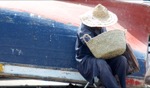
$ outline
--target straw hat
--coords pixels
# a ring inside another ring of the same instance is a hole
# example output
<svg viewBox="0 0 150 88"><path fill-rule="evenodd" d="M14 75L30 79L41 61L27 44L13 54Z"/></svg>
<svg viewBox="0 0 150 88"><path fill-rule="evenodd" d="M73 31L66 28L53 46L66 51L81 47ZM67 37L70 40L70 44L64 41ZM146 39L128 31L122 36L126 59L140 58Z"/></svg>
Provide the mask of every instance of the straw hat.
<svg viewBox="0 0 150 88"><path fill-rule="evenodd" d="M107 10L107 8L100 4L98 4L92 11L88 11L88 12L80 16L80 18L83 24L84 24L91 27L104 27L112 25L116 23L118 19L116 15L112 12Z"/></svg>

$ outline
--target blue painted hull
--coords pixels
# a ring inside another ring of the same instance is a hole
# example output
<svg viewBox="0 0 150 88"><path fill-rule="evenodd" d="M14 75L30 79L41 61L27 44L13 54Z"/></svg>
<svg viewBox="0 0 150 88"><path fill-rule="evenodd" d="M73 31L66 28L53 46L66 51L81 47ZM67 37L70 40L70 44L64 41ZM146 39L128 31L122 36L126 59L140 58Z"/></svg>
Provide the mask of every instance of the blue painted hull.
<svg viewBox="0 0 150 88"><path fill-rule="evenodd" d="M76 70L75 51L75 44L76 36L77 26L73 26L69 24L60 23L53 20L40 17L36 15L33 16L32 14L24 12L13 11L5 9L0 9L0 62L9 63L21 64L26 65L30 65L42 67L47 67L61 69L67 69ZM131 75L132 77L139 78L144 77L146 69L145 64L145 54L142 53L138 51L134 51L140 65L140 72L135 73Z"/></svg>
<svg viewBox="0 0 150 88"><path fill-rule="evenodd" d="M60 67L63 68L76 68L75 61L74 56L75 58L74 44L75 46L76 31L77 27L69 25L64 25L66 24L56 22L52 20L43 18L38 18L38 16L31 17L29 13L16 12L2 9L0 9L0 57L0 61L3 62L13 63L28 64L40 66Z"/></svg>

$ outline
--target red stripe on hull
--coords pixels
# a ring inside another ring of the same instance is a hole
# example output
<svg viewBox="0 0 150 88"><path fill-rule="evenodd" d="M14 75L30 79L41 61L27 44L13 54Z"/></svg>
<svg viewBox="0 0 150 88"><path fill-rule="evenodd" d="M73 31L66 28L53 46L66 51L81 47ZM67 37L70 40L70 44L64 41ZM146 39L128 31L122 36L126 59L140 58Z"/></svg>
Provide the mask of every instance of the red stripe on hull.
<svg viewBox="0 0 150 88"><path fill-rule="evenodd" d="M116 29L127 30L126 36L128 44L129 42L132 48L142 52L145 53L147 52L147 50L148 36L150 32L150 9L148 6L139 4L128 3L115 1L101 0L72 0L67 2L55 1L0 1L0 8L11 8L11 9L20 11L27 12L31 13L31 15L35 14L41 16L67 24L71 24L77 26L81 25L80 24L79 16L84 13L92 9L92 7L99 3L100 3L106 6L110 10L115 13L116 13L119 19L118 23L117 23L114 25L107 28L110 29ZM143 86L143 81L130 78L127 78L126 83L127 81L127 85L138 86Z"/></svg>
<svg viewBox="0 0 150 88"><path fill-rule="evenodd" d="M150 22L150 9L148 6L139 4L128 3L116 1L100 0L73 0L68 2L54 1L6 1L0 2L0 7L15 9L16 10L29 12L35 14L49 18L57 21L62 22L66 24L72 24L78 26L79 26L80 23L79 16L87 11L92 9L91 7L95 6L96 4L100 3L106 6L110 10L115 13L116 13L119 19L118 23L110 27L107 28L112 29L119 29L126 30L127 28L127 35L126 33L127 38L127 42L130 43L133 48L144 53L148 52L147 51L147 45L148 35L150 31L150 26L149 28Z"/></svg>
<svg viewBox="0 0 150 88"><path fill-rule="evenodd" d="M140 88L143 88L144 87L144 83L143 80L136 79L132 78L127 78L126 81L127 86L130 88L135 88L133 87L138 88L136 87Z"/></svg>

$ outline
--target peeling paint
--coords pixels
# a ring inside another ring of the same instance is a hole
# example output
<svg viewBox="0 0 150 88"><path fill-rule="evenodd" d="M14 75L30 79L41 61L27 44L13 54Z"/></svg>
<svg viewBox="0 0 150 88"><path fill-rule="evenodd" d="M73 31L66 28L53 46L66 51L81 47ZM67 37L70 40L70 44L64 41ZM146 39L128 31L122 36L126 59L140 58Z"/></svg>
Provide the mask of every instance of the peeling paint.
<svg viewBox="0 0 150 88"><path fill-rule="evenodd" d="M15 50L18 52L18 55L23 55L23 54L22 50L18 49Z"/></svg>
<svg viewBox="0 0 150 88"><path fill-rule="evenodd" d="M32 13L30 13L30 17L33 17L35 15Z"/></svg>
<svg viewBox="0 0 150 88"><path fill-rule="evenodd" d="M3 64L0 64L0 72L4 72L3 71L4 67L3 69Z"/></svg>
<svg viewBox="0 0 150 88"><path fill-rule="evenodd" d="M12 54L14 54L15 49L11 48Z"/></svg>
<svg viewBox="0 0 150 88"><path fill-rule="evenodd" d="M55 26L53 22L52 25L53 29Z"/></svg>
<svg viewBox="0 0 150 88"><path fill-rule="evenodd" d="M18 49L15 49L11 48L11 51L13 55L17 53L17 55L23 55L23 54L22 50Z"/></svg>
<svg viewBox="0 0 150 88"><path fill-rule="evenodd" d="M41 61L41 59L40 57L42 56L42 59L45 55L45 58L49 58L52 56L56 58L56 56L65 56L63 53L65 53L66 53L67 49L70 49L70 50L68 50L67 54L71 52L70 46L74 44L73 40L69 39L72 37L75 37L75 32L77 28L69 26L71 25L75 25L76 21L75 23L71 22L65 22L67 21L71 21L74 19L70 20L66 20L68 19L63 20L64 17L63 14L59 14L63 17L58 18L60 22L60 18L63 22L63 25L57 22L58 20L56 21L54 21L47 19L42 18L42 20L39 20L40 17L44 15L38 16L34 15L36 14L30 13L19 13L9 12L5 12L7 15L3 15L0 17L3 17L2 21L1 19L0 21L8 23L10 25L10 22L16 22L14 23L19 25L15 26L8 26L7 25L4 27L6 32L8 32L6 30L10 31L10 28L11 27L11 29L16 29L12 31L12 32L18 30L18 26L20 27L19 31L22 30L24 31L22 32L30 33L25 31L28 31L23 29L27 29L31 31L31 33L36 33L32 30L40 31L41 34L43 33L50 32L46 34L46 39L44 41L49 42L50 41L53 45L53 42L56 42L56 44L59 44L64 45L68 43L69 43L68 46L65 46L69 48L62 48L62 50L65 49L64 52L62 53L57 54L59 55L53 55L55 54L48 51L49 50L53 50L54 52L52 45L51 46L47 46L50 45L47 43L46 49L43 45L41 50L45 49L43 50L45 50L43 54L39 52L31 54L30 54L30 50L32 52L32 50L37 51L35 50L40 51L40 49L33 47L35 45L31 45L32 47L33 48L28 47L28 46L22 48L22 49L12 48L11 49L11 53L9 54L23 55L23 50L24 50L25 55L27 53L29 53L28 57L29 56L31 56L34 54L38 56L36 59L33 59L33 57L29 57L30 60L32 58L31 62L28 62L28 64L37 65L43 65L42 61L40 64L31 63ZM26 68L27 67L20 68L20 66L16 68L15 66L10 70L10 74L22 75L30 75L35 77L37 76L42 78L42 74L46 78L50 77L51 78L55 77L56 79L60 77L60 75L63 75L63 77L68 77L72 76L72 79L70 80L75 80L74 79L78 81L80 80L75 79L74 75L76 76L80 74L76 73L76 74L64 72L64 74L61 73L63 73L62 71L54 70L49 70L44 68L42 69L30 68L32 67ZM142 59L145 57L138 57L139 63L140 61L140 69L141 67L140 73L137 74L137 76L144 76L145 70L144 64L143 64L145 60L139 60L139 59L143 58ZM138 30L138 26L134 27L131 24L136 23L134 22L132 23L128 25L122 21L123 18L119 22L125 25L123 27L128 29L130 32L132 28L134 33L134 29ZM142 85L142 83L140 80L128 79L127 80L127 84L136 85ZM119 16L120 17L126 17L125 13L129 12L127 10L118 10L114 11L117 12ZM60 63L49 63L49 65L46 64L46 66L57 66L68 67L68 65L63 65ZM72 69L75 66L71 64L69 63L73 61L71 61L69 62L70 59L75 59L71 57L64 57L62 58L62 60L68 60L67 64L70 64L70 65ZM70 35L62 35L59 29L59 34L56 33L58 32L57 28L67 29L67 32L66 30L62 32L62 34L69 34ZM63 43L61 44L61 41L56 41L62 38L63 36L64 38L65 36L67 43ZM9 41L9 43L11 43L10 47L14 46L14 41L10 40ZM18 60L17 58L13 59L15 63L15 61L23 60L25 59L21 57L21 59L19 58ZM39 39L42 38L45 38L41 35L40 35L36 37ZM27 39L26 36L20 35L22 36L21 39ZM18 19L11 18L15 15L19 15L16 18ZM138 22L142 22L148 25L148 20L147 18L147 23L142 21L138 21ZM130 23L130 19L125 19L127 20L125 21ZM145 25L143 29L143 30L148 29ZM128 17L127 15L127 18L131 18L130 13ZM71 78L66 78L62 80L64 80L68 79L69 81L70 79ZM143 39L146 37L142 36L142 41L144 41ZM57 59L52 59L51 62L56 60ZM117 26L120 24L117 24L116 28L121 26ZM21 33L23 33L17 31L19 35ZM133 45L137 43L133 41ZM25 50L25 49L29 49L29 48L31 49L26 51ZM47 14L48 16L51 15L51 11L50 14ZM9 48L5 50L7 51L8 50L10 51ZM41 54L41 56L39 55L36 54L39 53ZM19 46L20 43L16 43L18 44L17 46ZM86 0L84 1L88 2L90 1ZM7 18L7 16L10 16L10 18ZM12 58L10 56L10 62ZM25 44L26 43L22 43L21 41L21 44ZM23 18L18 18L21 16ZM138 40L138 38L140 37L136 36ZM49 38L47 41L47 37L49 37ZM8 43L8 42L6 42L6 46ZM62 46L57 46L58 48ZM56 50L54 51L59 51L55 48ZM50 53L50 55L49 55L46 53ZM51 72L53 74L48 74ZM70 34L71 33L73 33L74 31L74 34ZM35 44L35 41L32 43ZM128 12L122 12L125 11L127 11ZM37 19L36 17L38 17L38 21ZM53 34L51 35L49 36L49 34ZM27 44L30 46L31 42L30 44ZM56 16L53 17L57 17L57 14ZM45 29L42 31L40 30ZM1 60L5 60L5 57L4 59ZM12 15L11 15L12 13L14 14ZM74 15L73 13L72 17ZM136 18L135 21L137 21ZM136 48L135 46L134 50ZM64 58L66 58L67 59L63 59ZM6 71L8 69L7 67ZM115 7L115 2L114 5ZM140 29L139 32L140 34ZM30 35L32 34L27 34ZM22 62L24 61L19 61ZM52 39L53 37L53 41ZM32 72L33 70L33 74ZM56 76L55 74L56 72Z"/></svg>
<svg viewBox="0 0 150 88"><path fill-rule="evenodd" d="M49 40L51 43L52 37L52 35L49 36Z"/></svg>
<svg viewBox="0 0 150 88"><path fill-rule="evenodd" d="M41 18L40 14L39 16L38 14L38 18Z"/></svg>
<svg viewBox="0 0 150 88"><path fill-rule="evenodd" d="M144 83L143 79L139 80L141 79L128 78L127 77L126 84L129 86L133 86L140 87L144 87Z"/></svg>

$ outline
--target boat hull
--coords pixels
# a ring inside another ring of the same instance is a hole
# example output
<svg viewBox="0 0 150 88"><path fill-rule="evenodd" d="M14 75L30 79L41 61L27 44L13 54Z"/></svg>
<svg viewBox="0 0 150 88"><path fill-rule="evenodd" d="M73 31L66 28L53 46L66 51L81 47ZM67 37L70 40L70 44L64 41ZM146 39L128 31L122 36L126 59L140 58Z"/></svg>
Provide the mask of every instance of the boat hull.
<svg viewBox="0 0 150 88"><path fill-rule="evenodd" d="M39 79L48 80L67 82L80 83L86 83L85 79L79 74L76 68L75 53L75 49L74 51L75 46L76 34L79 24L79 20L68 18L73 16L76 17L87 10L91 9L97 2L90 4L90 2L86 3L85 6L81 6L71 3L79 3L83 4L83 1L79 2L78 0L73 0L73 2L60 2L58 1L50 2L46 5L56 6L55 7L55 10L58 10L57 6L63 7L62 14L60 10L52 13L53 9L48 8L51 13L46 13L47 15L42 14L37 11L34 7L21 8L13 6L11 6L15 8L11 8L8 6L2 5L0 4L0 44L0 71L1 76L23 77ZM119 28L123 30L127 29L127 42L130 44L134 51L135 56L136 56L140 66L140 71L135 73L128 76L126 81L128 85L133 86L143 86L143 81L146 70L146 65L145 65L147 49L147 40L149 32L147 28L149 23L144 21L145 18L134 19L134 14L136 18L140 16L130 12L134 10L129 11L125 11L118 6L124 5L128 9L133 4L118 2L100 2L107 6L111 10L117 14L119 18L119 22L113 26L108 28L110 29L115 28ZM72 7L70 8L76 10L75 8L83 7L83 9L79 10L79 13L71 11L68 7ZM148 7L135 4L136 9L143 9ZM143 21L145 26L143 29L139 24L142 23ZM69 13L67 12L70 11L70 14L67 18L65 12ZM28 2L29 6L33 4L32 2ZM41 6L43 9L48 7ZM35 4L39 4L38 2L33 3ZM140 23L134 24L139 21ZM22 2L16 2L18 4ZM150 17L146 15L145 17ZM144 30L137 29L139 28ZM54 15L54 13L58 13ZM118 13L122 12L122 14ZM130 14L129 16L126 14ZM129 18L133 17L133 19ZM144 12L147 13L149 12Z"/></svg>

